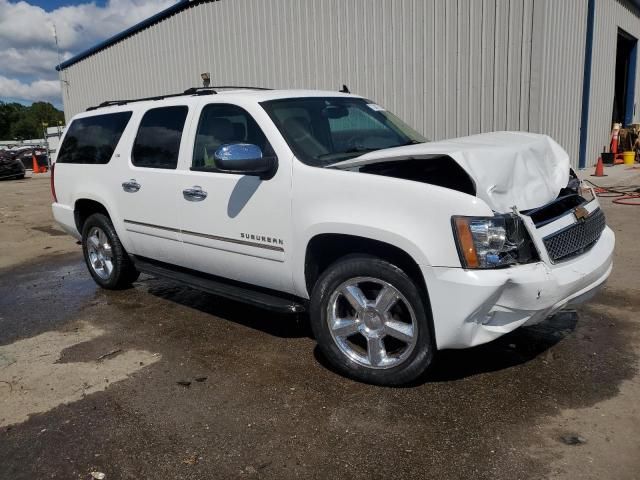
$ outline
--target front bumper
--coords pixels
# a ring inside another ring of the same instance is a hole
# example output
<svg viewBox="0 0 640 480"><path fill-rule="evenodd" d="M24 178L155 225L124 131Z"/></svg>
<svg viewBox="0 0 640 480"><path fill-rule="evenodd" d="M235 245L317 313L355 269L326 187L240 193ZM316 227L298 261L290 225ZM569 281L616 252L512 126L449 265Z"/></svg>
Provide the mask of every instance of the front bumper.
<svg viewBox="0 0 640 480"><path fill-rule="evenodd" d="M553 265L543 262L495 270L465 270L461 268L439 267L421 267L428 288L434 323L436 342L439 349L469 347L488 342L521 326L540 322L562 308L588 300L604 283L611 271L615 236L612 230L606 227L596 244L587 252L573 259Z"/></svg>

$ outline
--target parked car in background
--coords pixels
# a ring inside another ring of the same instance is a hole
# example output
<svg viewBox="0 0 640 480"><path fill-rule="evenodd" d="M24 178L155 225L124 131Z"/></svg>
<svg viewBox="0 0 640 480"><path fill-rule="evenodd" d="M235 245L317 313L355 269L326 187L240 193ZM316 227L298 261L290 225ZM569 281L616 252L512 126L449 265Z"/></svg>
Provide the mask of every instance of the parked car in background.
<svg viewBox="0 0 640 480"><path fill-rule="evenodd" d="M335 368L360 381L395 386L416 380L427 369L437 349L470 347L488 342L519 327L538 323L566 306L586 300L601 287L611 272L615 234L608 228L596 197L582 186L571 169L567 153L548 136L517 132L497 132L431 143L376 103L355 95L321 91L245 89L226 91L213 87L145 101L113 101L75 116L65 133L52 176L54 217L66 231L81 240L86 264L96 283L111 290L132 284L141 271L167 277L219 295L284 312L309 311L312 328L322 352Z"/></svg>
<svg viewBox="0 0 640 480"><path fill-rule="evenodd" d="M15 179L19 179L24 178L25 174L25 169L23 164L18 158L3 151L0 151L0 180Z"/></svg>

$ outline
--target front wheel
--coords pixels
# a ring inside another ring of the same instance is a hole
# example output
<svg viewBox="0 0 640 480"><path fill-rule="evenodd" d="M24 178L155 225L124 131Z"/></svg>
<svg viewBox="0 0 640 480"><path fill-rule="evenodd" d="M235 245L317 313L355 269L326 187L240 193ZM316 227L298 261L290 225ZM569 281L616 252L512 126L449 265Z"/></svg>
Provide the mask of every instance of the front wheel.
<svg viewBox="0 0 640 480"><path fill-rule="evenodd" d="M97 284L106 289L121 289L127 287L137 279L139 274L121 243L110 219L105 214L97 213L88 217L82 228L82 244L84 257L90 273Z"/></svg>
<svg viewBox="0 0 640 480"><path fill-rule="evenodd" d="M314 288L311 299L311 322L316 339L323 354L336 369L350 377L364 382L382 385L400 385L414 381L423 374L431 362L434 350L430 322L422 292L400 268L386 261L375 257L361 255L346 257L332 264L321 276Z"/></svg>

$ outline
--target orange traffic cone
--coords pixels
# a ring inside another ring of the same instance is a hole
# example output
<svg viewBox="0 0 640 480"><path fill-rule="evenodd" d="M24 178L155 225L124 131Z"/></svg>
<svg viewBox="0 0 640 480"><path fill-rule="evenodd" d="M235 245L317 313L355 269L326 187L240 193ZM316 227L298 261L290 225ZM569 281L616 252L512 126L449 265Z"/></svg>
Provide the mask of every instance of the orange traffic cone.
<svg viewBox="0 0 640 480"><path fill-rule="evenodd" d="M610 151L616 155L618 154L618 150L619 134L621 126L622 125L618 123L614 123L613 126L611 136Z"/></svg>
<svg viewBox="0 0 640 480"><path fill-rule="evenodd" d="M33 172L34 174L41 173L37 160L35 153L33 154L32 155L32 166Z"/></svg>
<svg viewBox="0 0 640 480"><path fill-rule="evenodd" d="M603 164L602 157L600 156L597 161L597 162L594 174L590 175L593 176L598 177L602 177L607 176L604 172L604 168Z"/></svg>

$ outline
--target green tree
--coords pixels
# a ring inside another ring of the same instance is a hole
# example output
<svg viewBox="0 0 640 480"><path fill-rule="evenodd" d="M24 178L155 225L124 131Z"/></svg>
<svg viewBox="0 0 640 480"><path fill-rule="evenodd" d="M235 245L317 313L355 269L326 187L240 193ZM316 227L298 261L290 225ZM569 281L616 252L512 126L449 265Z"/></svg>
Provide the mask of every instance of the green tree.
<svg viewBox="0 0 640 480"><path fill-rule="evenodd" d="M23 116L17 120L17 122L13 123L11 130L11 139L17 139L21 140L38 138L42 137L42 129L39 130L33 120L26 116Z"/></svg>
<svg viewBox="0 0 640 480"><path fill-rule="evenodd" d="M31 106L27 107L16 103L6 103L0 102L0 139L4 140L21 139L41 138L43 134L43 128L42 124L46 123L50 126L57 126L59 121L64 123L64 114L48 102L34 102Z"/></svg>
<svg viewBox="0 0 640 480"><path fill-rule="evenodd" d="M0 102L0 139L6 140L7 139L12 139L12 127L24 114L25 107L23 105L16 103L8 103Z"/></svg>
<svg viewBox="0 0 640 480"><path fill-rule="evenodd" d="M43 122L47 123L51 126L56 125L58 120L64 120L63 114L55 108L52 104L44 102L35 102L28 108L28 116L32 118L40 127Z"/></svg>

